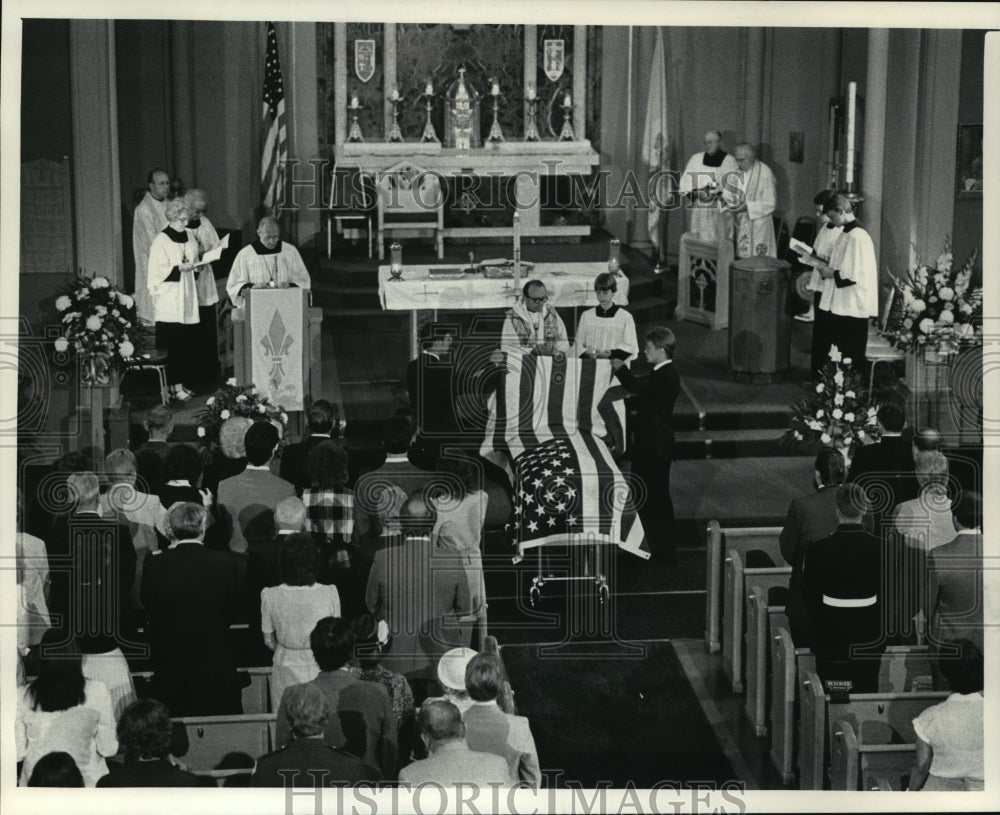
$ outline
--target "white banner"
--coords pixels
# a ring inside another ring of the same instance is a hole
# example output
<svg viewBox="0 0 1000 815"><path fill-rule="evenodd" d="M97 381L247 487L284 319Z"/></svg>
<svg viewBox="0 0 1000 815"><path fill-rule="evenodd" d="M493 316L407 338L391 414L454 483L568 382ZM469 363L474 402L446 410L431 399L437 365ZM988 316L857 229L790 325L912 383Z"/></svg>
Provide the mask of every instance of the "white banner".
<svg viewBox="0 0 1000 815"><path fill-rule="evenodd" d="M250 336L248 352L252 355L252 382L271 402L287 411L304 409L303 356L306 351L303 314L303 290L296 288L284 289L255 289L250 292L249 316Z"/></svg>

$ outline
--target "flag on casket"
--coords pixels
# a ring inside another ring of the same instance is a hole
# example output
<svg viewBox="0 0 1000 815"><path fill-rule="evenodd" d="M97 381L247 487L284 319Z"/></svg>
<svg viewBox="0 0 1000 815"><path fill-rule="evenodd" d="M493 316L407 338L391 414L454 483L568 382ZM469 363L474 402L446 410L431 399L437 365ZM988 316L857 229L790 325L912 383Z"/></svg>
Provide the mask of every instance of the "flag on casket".
<svg viewBox="0 0 1000 815"><path fill-rule="evenodd" d="M481 452L513 475L514 507L508 527L520 555L525 549L547 544L612 543L646 559L650 555L632 499L632 489L601 437L606 432L599 408L611 382L609 361L601 360L509 354L496 393L490 398L487 434Z"/></svg>

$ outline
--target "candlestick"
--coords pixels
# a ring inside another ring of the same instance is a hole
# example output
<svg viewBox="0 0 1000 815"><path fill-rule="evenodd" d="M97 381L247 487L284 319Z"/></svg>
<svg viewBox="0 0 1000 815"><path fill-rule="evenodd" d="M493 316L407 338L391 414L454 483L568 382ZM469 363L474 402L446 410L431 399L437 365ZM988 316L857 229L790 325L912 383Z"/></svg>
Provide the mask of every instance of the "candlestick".
<svg viewBox="0 0 1000 815"><path fill-rule="evenodd" d="M855 137L856 101L857 82L850 82L848 86L848 109L845 182L852 185L854 181Z"/></svg>
<svg viewBox="0 0 1000 815"><path fill-rule="evenodd" d="M516 208L513 215L513 253L515 290L521 289L521 253L520 246L521 232L520 215Z"/></svg>
<svg viewBox="0 0 1000 815"><path fill-rule="evenodd" d="M527 91L527 98L530 100L536 100L536 90L533 85L529 85Z"/></svg>
<svg viewBox="0 0 1000 815"><path fill-rule="evenodd" d="M425 124L421 139L421 143L439 143L439 139L437 135L431 119L432 110L433 88L430 81L428 81L423 96L425 100L426 117Z"/></svg>
<svg viewBox="0 0 1000 815"><path fill-rule="evenodd" d="M496 97L500 95L500 90L498 82L495 79L492 83L491 94L492 96Z"/></svg>
<svg viewBox="0 0 1000 815"><path fill-rule="evenodd" d="M352 121L347 138L348 142L363 142L364 138L358 120L358 112L363 109L358 103L358 98L355 94L348 108L351 114Z"/></svg>
<svg viewBox="0 0 1000 815"><path fill-rule="evenodd" d="M394 89L389 100L392 106L392 112L393 122L391 127L386 136L386 142L402 143L404 140L398 121L398 106L404 100L399 96L398 90Z"/></svg>
<svg viewBox="0 0 1000 815"><path fill-rule="evenodd" d="M493 121L487 141L493 143L498 143L504 141L504 137L501 126L498 120L498 109L499 95L493 94ZM498 89L495 83L493 88Z"/></svg>
<svg viewBox="0 0 1000 815"><path fill-rule="evenodd" d="M559 137L559 141L575 141L575 134L570 120L573 107L571 103L571 96L567 92L562 107L564 118L564 122Z"/></svg>
<svg viewBox="0 0 1000 815"><path fill-rule="evenodd" d="M536 119L537 111L537 102L532 93L533 89L529 89L529 95L526 101L527 111L527 123L524 138L524 142L536 142L540 140Z"/></svg>

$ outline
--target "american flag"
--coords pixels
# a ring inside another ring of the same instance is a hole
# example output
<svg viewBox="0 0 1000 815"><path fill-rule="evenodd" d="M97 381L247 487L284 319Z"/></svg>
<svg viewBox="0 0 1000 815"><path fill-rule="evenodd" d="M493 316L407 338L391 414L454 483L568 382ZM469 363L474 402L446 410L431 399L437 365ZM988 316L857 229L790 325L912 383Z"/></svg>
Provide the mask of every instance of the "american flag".
<svg viewBox="0 0 1000 815"><path fill-rule="evenodd" d="M262 121L264 134L261 164L261 178L263 203L268 212L277 215L278 203L282 200L285 183L285 168L283 163L287 158L286 121L283 83L275 28L273 22L268 22L264 80Z"/></svg>
<svg viewBox="0 0 1000 815"><path fill-rule="evenodd" d="M610 385L610 362L603 360L509 354L497 392L490 399L487 435L480 452L513 475L514 507L508 528L520 555L527 548L553 543L613 543L641 557L650 557L632 500L632 490L601 438L606 430L598 408Z"/></svg>

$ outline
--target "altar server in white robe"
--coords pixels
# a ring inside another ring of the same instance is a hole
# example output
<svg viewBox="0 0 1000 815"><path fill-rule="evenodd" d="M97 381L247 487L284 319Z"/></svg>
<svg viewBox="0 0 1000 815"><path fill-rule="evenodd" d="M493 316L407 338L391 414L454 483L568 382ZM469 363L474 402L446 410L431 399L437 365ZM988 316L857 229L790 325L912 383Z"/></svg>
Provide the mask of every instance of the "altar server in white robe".
<svg viewBox="0 0 1000 815"><path fill-rule="evenodd" d="M777 251L772 216L776 206L776 185L773 173L769 167L756 159L754 148L745 142L735 146L735 158L740 172L726 177L723 183L723 200L734 217L737 259L761 255L776 257Z"/></svg>
<svg viewBox="0 0 1000 815"><path fill-rule="evenodd" d="M798 315L797 319L804 316L806 321L814 321L811 349L811 373L814 381L828 360L831 326L829 306L833 289L835 285L833 279L823 279L819 269L829 262L834 247L842 232L842 227L831 222L825 210L825 206L834 194L833 190L823 190L813 198L817 209L818 227L813 244L813 256L803 256L803 262L812 267L808 289L814 293L814 300L807 315ZM825 298L827 306L823 308L824 294L828 289L832 293Z"/></svg>
<svg viewBox="0 0 1000 815"><path fill-rule="evenodd" d="M206 382L219 374L216 305L219 300L218 289L212 264L204 264L196 282L198 298L200 331L199 344L202 351L198 359L200 364L196 375L198 380ZM206 194L202 189L194 188L185 192L184 199L189 211L189 219L187 227L193 234L198 244L199 260L207 252L219 245L220 239L214 226L206 215L208 203Z"/></svg>
<svg viewBox="0 0 1000 815"><path fill-rule="evenodd" d="M192 232L187 229L189 211L183 199L178 197L167 204L166 213L168 224L156 237L151 246L148 268L148 283L154 309L157 347L166 351L168 355L166 375L174 400L187 401L194 393L182 383L194 374L198 356L203 352L198 346L199 330L198 292L196 278L203 274L203 266L198 263L199 255L197 242Z"/></svg>
<svg viewBox="0 0 1000 815"><path fill-rule="evenodd" d="M722 179L727 173L739 171L735 158L721 148L721 132L712 129L705 134L704 141L705 151L693 155L689 160L680 181L679 191L688 197L689 229L699 240L715 243L724 238L732 239L732 217L723 211L719 203Z"/></svg>
<svg viewBox="0 0 1000 815"><path fill-rule="evenodd" d="M876 254L871 236L856 219L850 199L841 194L832 195L824 208L832 224L842 227L842 232L833 247L829 263L819 270L823 281L834 284L823 291L819 308L831 312L829 342L837 346L845 359L850 358L855 365L863 364L868 335L869 319L878 315L878 276Z"/></svg>
<svg viewBox="0 0 1000 815"><path fill-rule="evenodd" d="M147 176L148 190L134 211L133 232L133 249L135 264L134 298L139 322L151 326L154 321L153 305L147 279L150 248L157 235L167 226L165 208L170 194L171 180L169 174L161 169L153 169Z"/></svg>
<svg viewBox="0 0 1000 815"><path fill-rule="evenodd" d="M235 259L226 286L230 299L238 309L246 304L241 294L245 288L284 288L295 286L306 289L311 287L310 276L296 247L280 240L280 228L276 219L270 215L261 219L257 230L258 240L240 250Z"/></svg>

